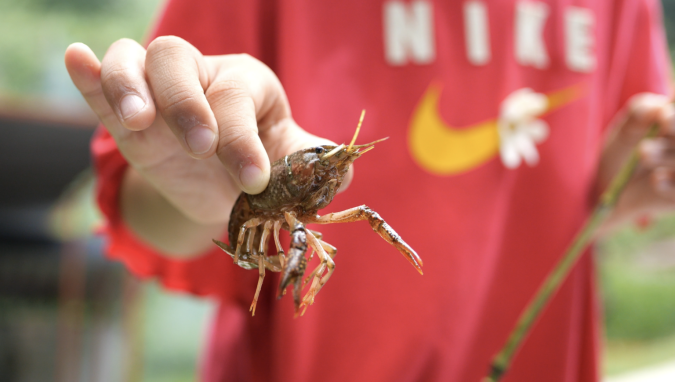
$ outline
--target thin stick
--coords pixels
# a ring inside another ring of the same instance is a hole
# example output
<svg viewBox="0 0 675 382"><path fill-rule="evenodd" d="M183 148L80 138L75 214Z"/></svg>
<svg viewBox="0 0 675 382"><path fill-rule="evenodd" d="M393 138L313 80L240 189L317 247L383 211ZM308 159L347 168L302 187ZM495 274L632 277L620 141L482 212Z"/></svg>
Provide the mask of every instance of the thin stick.
<svg viewBox="0 0 675 382"><path fill-rule="evenodd" d="M511 333L505 345L493 360L488 376L484 378L483 382L498 382L508 370L514 356L533 325L552 296L558 289L593 237L597 229L613 209L619 197L634 173L639 161L639 155L636 147L632 152L629 158L612 180L610 184L599 200L593 211L559 262L544 282L533 299L520 316L514 329ZM657 126L652 126L644 137L655 136L658 130Z"/></svg>

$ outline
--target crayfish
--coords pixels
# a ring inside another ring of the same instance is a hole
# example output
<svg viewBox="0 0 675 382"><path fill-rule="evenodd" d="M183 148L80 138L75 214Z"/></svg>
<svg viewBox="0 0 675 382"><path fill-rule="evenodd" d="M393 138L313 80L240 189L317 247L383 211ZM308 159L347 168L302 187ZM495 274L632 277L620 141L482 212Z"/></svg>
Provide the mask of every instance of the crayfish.
<svg viewBox="0 0 675 382"><path fill-rule="evenodd" d="M246 269L259 269L259 278L254 298L249 310L254 314L266 270L282 273L277 298L281 297L292 282L296 317L302 307L302 315L335 270L334 260L338 250L323 240L321 233L306 228L305 224L319 224L342 223L367 220L375 232L401 252L422 275L422 260L410 246L374 211L364 205L322 216L317 215L317 211L327 206L336 194L350 165L358 158L372 149L382 139L363 145L354 145L364 117L365 110L361 116L351 143L347 146L343 144L337 146L327 145L303 149L271 163L270 182L262 193L255 195L241 193L233 206L228 227L229 245L214 239L214 243L234 259L234 263ZM304 256L309 246L319 257L320 263L302 283L308 259ZM287 258L279 240L279 233L282 228L290 232L291 240ZM277 255L267 256L268 242L273 232ZM314 279L306 295L300 300L301 290L310 279Z"/></svg>

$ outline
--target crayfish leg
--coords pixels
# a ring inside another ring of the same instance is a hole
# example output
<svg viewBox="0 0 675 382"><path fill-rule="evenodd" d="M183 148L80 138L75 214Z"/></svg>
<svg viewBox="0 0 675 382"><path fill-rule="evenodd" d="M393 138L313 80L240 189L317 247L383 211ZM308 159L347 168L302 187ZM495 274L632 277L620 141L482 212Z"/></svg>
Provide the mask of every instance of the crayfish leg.
<svg viewBox="0 0 675 382"><path fill-rule="evenodd" d="M309 229L307 230L312 233L317 239L321 240L323 238L323 234L321 232Z"/></svg>
<svg viewBox="0 0 675 382"><path fill-rule="evenodd" d="M250 228L256 227L264 221L260 218L253 218L244 223L240 228L236 246L235 251L234 262L237 263L241 254L241 249L244 242L246 231Z"/></svg>
<svg viewBox="0 0 675 382"><path fill-rule="evenodd" d="M337 254L337 248L330 244L322 240L317 235L318 232L311 230L309 231L314 234L318 241L329 256L334 259ZM306 277L303 285L305 285L312 279L319 269L317 266L310 275ZM315 251L312 248L312 253L307 262L311 261Z"/></svg>
<svg viewBox="0 0 675 382"><path fill-rule="evenodd" d="M314 272L314 278L311 287L303 299L302 304L305 308L302 314L304 314L307 305L313 304L315 297L331 276L335 268L335 264L331 256L326 253L323 246L320 242L311 232L307 232L307 240L309 244L316 252L321 262L320 264ZM334 254L338 253L334 250ZM325 275L322 274L326 271Z"/></svg>
<svg viewBox="0 0 675 382"><path fill-rule="evenodd" d="M214 239L211 240L220 248L229 255L229 256L234 257L234 250L227 244L218 240Z"/></svg>
<svg viewBox="0 0 675 382"><path fill-rule="evenodd" d="M279 261L282 269L284 268L285 264L285 260L286 260L284 252L280 242L279 235L281 227L283 224L283 222L279 220L274 222L274 239L277 250L277 254L279 257Z"/></svg>
<svg viewBox="0 0 675 382"><path fill-rule="evenodd" d="M259 277L257 286L253 301L250 307L249 311L251 311L253 317L255 314L255 312L259 295L263 282L265 275L265 267L263 262L264 256L260 255L258 258Z"/></svg>
<svg viewBox="0 0 675 382"><path fill-rule="evenodd" d="M265 268L271 265L265 259L265 254L269 237L272 227L272 221L266 221L264 225L263 230L261 236L258 257L259 278L256 290L253 301L249 310L252 311L252 316L254 316L257 303L260 291L263 284L265 273ZM252 241L250 237L255 234L256 230L252 229L249 235L249 243Z"/></svg>
<svg viewBox="0 0 675 382"><path fill-rule="evenodd" d="M417 254L377 213L366 206L362 205L344 211L326 214L326 215L314 218L310 223L324 224L353 222L363 220L367 220L374 231L378 233L383 239L395 247L416 269L421 274L423 274L422 269L423 261Z"/></svg>

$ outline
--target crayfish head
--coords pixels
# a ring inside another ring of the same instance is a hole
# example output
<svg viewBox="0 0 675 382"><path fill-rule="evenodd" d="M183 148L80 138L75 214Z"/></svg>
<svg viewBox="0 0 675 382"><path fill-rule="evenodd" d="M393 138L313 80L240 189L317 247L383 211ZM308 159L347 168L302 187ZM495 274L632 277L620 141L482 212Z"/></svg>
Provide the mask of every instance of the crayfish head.
<svg viewBox="0 0 675 382"><path fill-rule="evenodd" d="M353 162L367 152L373 149L375 144L388 138L386 138L362 145L354 145L363 119L362 115L352 141L348 146L344 144L338 145L325 145L299 151L288 157L288 167L291 180L288 184L288 189L292 195L303 195L302 207L307 211L312 210L318 210L328 205L336 194L340 187L344 178Z"/></svg>
<svg viewBox="0 0 675 382"><path fill-rule="evenodd" d="M335 168L343 177L353 162L367 152L373 149L375 144L388 139L388 137L380 139L370 143L362 145L354 145L359 133L365 114L365 110L363 110L360 117L356 130L351 142L347 147L344 143L338 146L322 146L327 152L320 157L320 163L325 168Z"/></svg>

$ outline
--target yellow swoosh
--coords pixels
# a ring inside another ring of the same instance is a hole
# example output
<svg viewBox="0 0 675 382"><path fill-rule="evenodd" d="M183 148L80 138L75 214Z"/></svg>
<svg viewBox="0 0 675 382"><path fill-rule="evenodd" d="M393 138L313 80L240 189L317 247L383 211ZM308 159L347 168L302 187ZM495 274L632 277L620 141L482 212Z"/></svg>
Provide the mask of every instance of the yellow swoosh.
<svg viewBox="0 0 675 382"><path fill-rule="evenodd" d="M410 125L409 136L409 146L413 159L424 169L436 175L451 175L465 172L481 165L490 160L498 154L499 144L499 138L497 128L497 119L488 120L466 128L460 129L447 125L442 119L438 112L438 102L441 92L441 86L433 82L427 89L424 95L414 111ZM585 84L576 84L569 87L546 94L549 102L545 115L580 98L585 92Z"/></svg>

